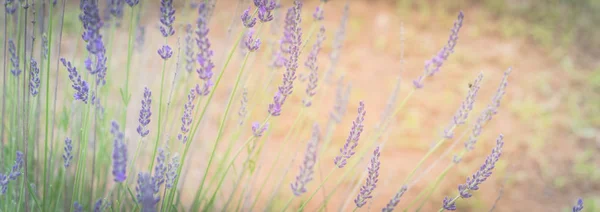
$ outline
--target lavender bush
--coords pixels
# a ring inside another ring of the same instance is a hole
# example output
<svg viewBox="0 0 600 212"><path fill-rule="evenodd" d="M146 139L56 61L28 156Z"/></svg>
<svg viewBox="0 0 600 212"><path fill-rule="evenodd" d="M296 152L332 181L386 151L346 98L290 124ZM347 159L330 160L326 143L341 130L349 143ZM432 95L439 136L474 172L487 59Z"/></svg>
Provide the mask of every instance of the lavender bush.
<svg viewBox="0 0 600 212"><path fill-rule="evenodd" d="M160 0L157 20L145 20L159 27L142 26L141 19L154 1L114 0L108 1L80 0L77 8L63 0L48 4L40 0L4 0L4 46L2 92L0 176L0 211L254 211L261 200L266 210L305 210L319 191L323 191L324 202L312 201L322 210L342 182L354 174L360 177L353 185L354 191L347 193L347 202L355 202L354 210L370 208L375 198L387 202L382 211L400 210L401 198L438 163L425 164L428 158L437 157L440 161L446 154L434 155L447 140L464 141L464 150L456 154L443 172L405 208L419 210L448 173L465 155L473 150L485 126L497 114L508 84L510 69L506 71L491 101L476 119L471 116L480 89L485 85L482 74L477 75L464 99L437 141L402 181L395 179L392 186L399 189L391 196L375 195L380 188L379 171L394 164L381 163L380 157L397 157L384 151L386 140L381 139L411 97L427 87L425 83L448 70L442 65L453 62L452 53L460 50L458 42L466 15L461 11L457 16L446 44L426 62L422 75L412 81L411 91L396 105L397 91L392 94L386 111L373 129L366 124L368 103L350 99L351 86L343 75L335 72L340 56L344 54L344 41L350 10L350 1L342 8L326 8L324 0L313 10L299 0L289 3L276 0L255 0L247 7L238 1L239 12L232 17L233 37L226 48L215 48L211 17L218 8L214 0L182 5L172 0ZM456 202L476 194L480 184L492 177L492 172L501 155L505 137L501 135L481 168L458 187L458 195L441 200L441 210L458 210ZM266 161L260 156L263 147L285 114L291 115L293 123L284 136L274 161ZM135 60L134 49L153 52L151 60L161 61L162 67L142 71L160 76L159 85L153 86L145 80L129 76L132 70L148 68ZM321 22L329 17L327 9L343 9L343 17L333 39L330 57L323 57L320 52L326 47L326 27ZM79 10L76 49L69 53L60 48L69 37L63 32L66 10ZM289 183L286 169L281 175L275 174L282 155L303 152L303 159L295 179ZM325 95L333 95L333 106L324 126L309 117L316 105L323 106ZM338 126L349 130L345 144L336 147L340 152L333 157L325 153L333 139L332 133ZM222 83L234 59L234 53L240 49L244 51L239 67L230 85ZM128 30L126 57L120 58L116 54L123 49L116 43L120 30ZM152 32L164 38L154 50L147 49L144 36ZM207 164L201 168L189 157L200 153L191 148L191 144L206 147L201 162ZM252 66L255 58L265 53L270 53L272 63L264 67ZM259 182L256 188L246 187L238 194L237 187L252 180ZM229 91L224 105L214 94L223 90ZM455 136L454 131L460 128L470 133L467 139ZM287 147L293 139L307 148L299 150ZM270 168L261 180L256 164ZM584 203L580 198L572 210L581 212ZM132 95L135 89L132 82L142 82L143 89ZM214 122L207 112L216 108L218 116ZM184 41L176 45L170 40L174 37L183 37ZM351 102L358 102L357 110L348 110ZM337 180L333 187L324 188L330 179ZM306 122L312 125L312 133L305 133ZM275 187L273 191L264 193L267 183ZM207 129L206 123L216 123L216 130ZM230 115L239 102L238 116ZM292 104L299 104L301 109L294 113ZM348 114L354 117L352 122L343 121ZM265 35L267 26L276 37ZM361 164L372 153L366 168ZM44 23L32 22L40 15ZM326 69L318 66L324 61L329 64ZM328 92L328 87L336 87L333 94ZM195 23L189 23L187 17L194 17ZM46 26L37 31L36 23ZM305 12L313 18L303 19ZM514 139L506 137L506 145ZM117 59L126 63L115 65ZM136 120L133 126L127 120ZM209 136L214 130L215 138Z"/></svg>

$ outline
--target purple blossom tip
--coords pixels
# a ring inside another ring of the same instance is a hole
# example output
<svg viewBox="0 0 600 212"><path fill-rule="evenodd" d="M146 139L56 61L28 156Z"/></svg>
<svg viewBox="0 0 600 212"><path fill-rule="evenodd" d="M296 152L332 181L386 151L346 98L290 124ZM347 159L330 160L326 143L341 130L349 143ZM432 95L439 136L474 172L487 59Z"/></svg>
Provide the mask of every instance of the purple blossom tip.
<svg viewBox="0 0 600 212"><path fill-rule="evenodd" d="M149 129L147 127L147 125L151 122L150 118L152 114L151 109L152 98L151 100L151 92L149 88L145 86L144 91L143 98L141 101L142 106L139 113L139 124L137 130L138 134L142 137L146 137L149 133Z"/></svg>
<svg viewBox="0 0 600 212"><path fill-rule="evenodd" d="M11 39L9 39L8 44L9 45L8 48L10 56L10 60L12 65L11 72L15 77L18 77L22 71L20 70L19 65L19 55L18 55L14 41Z"/></svg>
<svg viewBox="0 0 600 212"><path fill-rule="evenodd" d="M170 163L169 163L167 167L166 178L166 188L170 189L171 188L174 186L174 183L177 176L177 172L180 164L179 159L179 155L177 154L175 154L172 158Z"/></svg>
<svg viewBox="0 0 600 212"><path fill-rule="evenodd" d="M254 2L256 7L258 8L258 17L261 22L264 23L274 20L273 11L277 7L277 3L273 0L255 0Z"/></svg>
<svg viewBox="0 0 600 212"><path fill-rule="evenodd" d="M16 151L16 158L14 163L9 174L8 175L9 179L14 181L15 180L22 174L22 172L21 170L23 166L23 153L20 151Z"/></svg>
<svg viewBox="0 0 600 212"><path fill-rule="evenodd" d="M184 113L181 119L182 123L182 125L180 129L181 130L179 134L178 135L178 140L182 142L182 143L186 143L188 139L187 133L190 131L190 127L192 122L192 114L194 107L194 101L196 97L197 91L196 93L196 89L192 88L189 93L188 96L188 100L187 102L184 106Z"/></svg>
<svg viewBox="0 0 600 212"><path fill-rule="evenodd" d="M175 10L173 7L173 0L161 0L160 13L161 13L160 22L161 23L160 28L161 33L164 37L168 37L174 35L175 31L172 25L174 23L175 19Z"/></svg>
<svg viewBox="0 0 600 212"><path fill-rule="evenodd" d="M252 125L252 130L254 137L261 137L266 129L268 129L269 125L270 124L266 123L265 124L261 126L262 125L258 122L253 122Z"/></svg>
<svg viewBox="0 0 600 212"><path fill-rule="evenodd" d="M576 205L572 208L572 211L575 212L580 212L582 211L584 207L583 203L583 199L579 198L577 201Z"/></svg>
<svg viewBox="0 0 600 212"><path fill-rule="evenodd" d="M405 185L401 187L401 188L388 203L385 208L382 209L382 212L392 212L399 202L404 193L407 191L408 187Z"/></svg>
<svg viewBox="0 0 600 212"><path fill-rule="evenodd" d="M310 71L308 78L308 82L306 90L307 98L303 99L304 106L308 107L312 105L311 97L315 95L318 81L318 69L317 58L323 43L325 39L325 29L322 25L317 35L317 39L310 53L306 62L305 61L305 65Z"/></svg>
<svg viewBox="0 0 600 212"><path fill-rule="evenodd" d="M444 197L443 204L443 208L446 210L452 211L456 210L456 208L455 201L454 201L449 197L445 196L447 197Z"/></svg>
<svg viewBox="0 0 600 212"><path fill-rule="evenodd" d="M196 24L196 45L198 49L197 57L198 67L196 71L199 77L203 82L203 86L198 90L198 94L204 96L208 95L212 86L212 80L214 64L211 58L213 55L213 51L210 49L211 45L208 36L209 31L208 24L208 18L210 14L210 10L206 4L201 3L198 10L199 14Z"/></svg>
<svg viewBox="0 0 600 212"><path fill-rule="evenodd" d="M334 161L335 165L339 168L343 168L346 164L348 159L355 154L354 149L357 147L359 139L364 127L364 118L366 114L365 106L362 100L359 103L357 118L354 121L349 135L344 146L340 150L340 154L335 157Z"/></svg>
<svg viewBox="0 0 600 212"><path fill-rule="evenodd" d="M77 92L73 95L75 99L76 100L80 100L87 104L88 99L89 87L88 83L84 80L81 79L81 77L76 69L76 67L72 66L71 62L70 62L63 58L59 59L66 68L69 73L69 77L70 79L73 83L72 88Z"/></svg>
<svg viewBox="0 0 600 212"><path fill-rule="evenodd" d="M64 162L64 167L67 168L70 166L72 158L73 158L72 150L73 148L71 139L67 137L64 142L65 142L63 158Z"/></svg>
<svg viewBox="0 0 600 212"><path fill-rule="evenodd" d="M113 163L113 169L112 173L114 177L115 182L121 183L125 181L127 177L126 173L127 157L127 147L124 141L124 134L120 130L119 124L115 121L112 121L111 126L111 134L113 134L114 138L113 151L112 155Z"/></svg>
<svg viewBox="0 0 600 212"><path fill-rule="evenodd" d="M126 0L126 3L131 7L132 7L138 4L139 2L139 0Z"/></svg>
<svg viewBox="0 0 600 212"><path fill-rule="evenodd" d="M141 172L138 175L136 190L137 195L136 196L138 202L141 206L144 211L156 211L156 206L160 199L160 198L155 195L154 185L155 185L154 179L150 175L149 173Z"/></svg>
<svg viewBox="0 0 600 212"><path fill-rule="evenodd" d="M256 23L256 18L251 16L250 13L250 7L249 7L242 13L241 18L242 22L244 26L248 28L252 28Z"/></svg>
<svg viewBox="0 0 600 212"><path fill-rule="evenodd" d="M478 186L482 183L489 177L490 177L497 161L498 161L502 153L502 148L504 143L503 140L503 136L504 135L500 134L496 141L496 145L493 149L491 155L487 156L486 160L479 170L469 178L467 178L466 183L458 186L458 190L461 198L468 198L473 195L468 192L478 190L479 188Z"/></svg>
<svg viewBox="0 0 600 212"><path fill-rule="evenodd" d="M313 17L315 21L320 21L324 19L324 11L322 7L318 6L319 7L316 7L314 14L313 12Z"/></svg>
<svg viewBox="0 0 600 212"><path fill-rule="evenodd" d="M378 181L378 177L380 165L379 157L380 155L380 148L377 146L373 153L373 155L369 164L368 171L368 176L364 185L360 188L360 192L354 201L357 207L361 207L365 204L368 199L372 198L372 192L376 187Z"/></svg>
<svg viewBox="0 0 600 212"><path fill-rule="evenodd" d="M295 196L299 196L307 191L306 186L309 182L313 180L314 171L314 167L316 163L318 148L318 144L321 138L320 130L318 124L313 124L313 131L311 139L308 143L306 148L305 155L303 163L300 167L300 173L296 177L295 182L290 185L292 191Z"/></svg>
<svg viewBox="0 0 600 212"><path fill-rule="evenodd" d="M31 57L30 66L30 83L29 81L30 89L30 93L32 96L36 96L39 92L40 82L40 70L36 61L32 58Z"/></svg>
<svg viewBox="0 0 600 212"><path fill-rule="evenodd" d="M245 47L251 52L254 52L258 50L260 46L261 43L260 38L254 38L254 30L251 29L247 31L246 38L244 42Z"/></svg>
<svg viewBox="0 0 600 212"><path fill-rule="evenodd" d="M161 57L164 60L170 59L173 53L173 52L170 46L168 45L163 45L159 50L158 48L158 53Z"/></svg>

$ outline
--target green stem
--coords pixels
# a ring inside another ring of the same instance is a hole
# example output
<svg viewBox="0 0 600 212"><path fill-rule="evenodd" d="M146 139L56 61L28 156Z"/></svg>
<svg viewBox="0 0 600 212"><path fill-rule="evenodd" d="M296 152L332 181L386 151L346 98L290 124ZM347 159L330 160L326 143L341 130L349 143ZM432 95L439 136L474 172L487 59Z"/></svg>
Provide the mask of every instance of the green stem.
<svg viewBox="0 0 600 212"><path fill-rule="evenodd" d="M151 163L149 165L148 169L151 173L154 163L154 159L156 156L159 144L159 142L161 139L160 134L161 136L161 129L162 109L163 97L164 83L166 68L166 64L167 60L163 60L163 64L161 78L160 87L159 102L158 123L157 134L155 142L155 144L153 152L151 159Z"/></svg>
<svg viewBox="0 0 600 212"><path fill-rule="evenodd" d="M43 195L42 206L45 206L46 200L47 183L47 177L48 161L47 161L49 134L49 114L50 110L49 106L50 100L50 74L49 74L52 49L53 21L52 22L53 12L53 8L51 5L49 8L49 17L48 40L48 56L46 62L46 87L45 92L46 90L45 97L46 95L45 104L45 127L44 150L44 156L43 187Z"/></svg>

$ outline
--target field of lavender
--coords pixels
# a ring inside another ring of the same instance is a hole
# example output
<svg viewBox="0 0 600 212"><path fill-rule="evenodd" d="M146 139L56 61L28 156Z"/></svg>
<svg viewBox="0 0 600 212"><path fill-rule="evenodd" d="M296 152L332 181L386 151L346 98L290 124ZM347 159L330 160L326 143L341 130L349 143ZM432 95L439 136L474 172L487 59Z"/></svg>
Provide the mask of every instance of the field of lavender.
<svg viewBox="0 0 600 212"><path fill-rule="evenodd" d="M580 64L569 51L545 49L524 35L505 33L522 23L503 25L502 18L492 17L483 6L461 1L455 5L411 5L403 1L251 0L106 0L4 0L2 20L2 63L0 137L0 211L438 211L600 211L600 156L600 112L595 105L600 102L600 73Z"/></svg>

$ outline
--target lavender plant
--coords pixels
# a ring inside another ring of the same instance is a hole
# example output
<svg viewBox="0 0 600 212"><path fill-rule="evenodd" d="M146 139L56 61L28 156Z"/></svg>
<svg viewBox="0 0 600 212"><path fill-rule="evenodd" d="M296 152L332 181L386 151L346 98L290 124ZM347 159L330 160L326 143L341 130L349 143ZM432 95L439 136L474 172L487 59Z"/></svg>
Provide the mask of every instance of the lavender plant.
<svg viewBox="0 0 600 212"><path fill-rule="evenodd" d="M184 4L171 0L160 0L159 18L147 21L160 24L155 32L164 38L148 58L139 57L151 43L145 43L146 33L153 33L141 17L152 17L148 11L152 3L138 0L80 1L77 16L81 24L72 25L77 36L63 32L64 20L71 18L64 8L72 9L66 1L54 1L48 8L45 1L23 1L5 0L4 50L0 147L0 211L252 211L261 206L268 210L306 210L320 189L326 197L317 210L324 208L345 179L356 174L367 154L372 153L364 174L351 184L358 190L346 193L347 201L353 201L356 211L378 198L375 194L383 187L380 183L380 166L384 156L389 158L380 139L412 95L425 87L426 80L442 74L441 69L455 50L465 16L459 13L445 45L425 64L423 73L413 81L412 89L399 105L395 105L401 77L380 121L365 139L363 131L368 131L365 102L360 101L351 125L345 121L351 96L351 78L338 71L350 16L350 0L341 8L330 8L342 11L341 21L331 45L326 42L325 21L331 16L324 0L313 10L303 12L304 2L295 0L291 3L269 0L254 0L247 10L235 12L230 31L238 30L237 38L224 40L232 47L225 50L212 39L219 37L211 27L222 27L210 21L218 5L215 1L203 1L190 8L190 1ZM469 114L474 110L479 90L484 86L482 74L477 75L461 104L442 133L441 137L407 176L382 210L388 212L397 208L402 197L437 164L431 164L425 169L420 168L448 140L455 139L453 146L469 133L463 149L429 187L421 192L406 209L420 203L418 211L448 173L465 155L474 149L485 125L497 114L508 85L509 69L505 73L491 101L474 121ZM484 181L488 181L502 152L504 142L502 134L481 168L458 187L458 196L442 199L442 210L457 210L456 200L470 198ZM337 126L350 127L349 135L335 158L325 154ZM291 146L304 139L308 140L298 174L289 183L287 173L295 160L285 161L286 157L301 152ZM273 140L282 142L274 161L265 160L263 147L269 147ZM234 78L228 79L233 56L240 48L244 51ZM130 76L134 69L153 77L160 70L159 86L152 81ZM30 28L28 17L32 14L44 22L39 32ZM128 32L126 57L120 58L120 36ZM323 177L320 164L332 160L334 167ZM266 69L253 62L262 56L272 60ZM171 42L178 29L184 29L182 44ZM62 38L72 40L74 47L60 50ZM306 80L305 92L294 92L298 87L298 78ZM329 114L313 116L319 107L332 108ZM256 167L270 167L263 180ZM584 207L580 198L572 210L580 212ZM238 117L231 117L231 109L239 103ZM197 177L197 187L191 187L187 177ZM130 89L140 80L147 84L141 89ZM454 130L468 125L461 136L455 136ZM333 187L324 188L329 179L338 179ZM129 112L131 99L141 104ZM158 70L146 61L163 63ZM174 81L169 87L164 78L172 76ZM260 204L265 193L270 196L266 204ZM308 25L302 23L303 15L310 16ZM274 136L285 127L283 139ZM226 100L218 98L225 89L228 95ZM289 185L287 192L280 193L281 185ZM190 148L192 144L202 147L203 152ZM270 26L273 37L262 32ZM332 96L333 106L322 99ZM281 14L285 14L283 26L279 23ZM322 57L322 51L330 51L328 57ZM327 119L325 125L319 125L321 118ZM280 162L287 166L281 174ZM292 126L284 125L286 120L292 120ZM55 11L60 2L63 12ZM128 150L136 148L133 158ZM442 160L451 148L437 159ZM188 23L190 15L196 23ZM303 69L298 65L305 58ZM280 73L280 80L271 80ZM120 97L114 97L118 87ZM259 121L247 121L258 116ZM312 49L304 51L311 42ZM224 58L214 56L223 52ZM221 143L229 138L227 146ZM187 71L179 75L179 69ZM301 198L299 205L293 203Z"/></svg>

